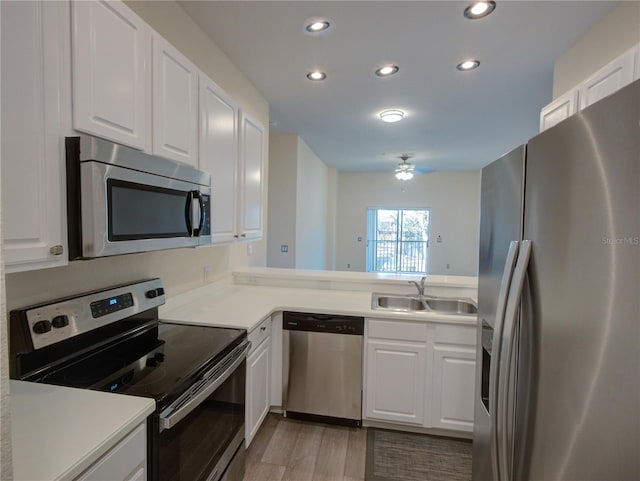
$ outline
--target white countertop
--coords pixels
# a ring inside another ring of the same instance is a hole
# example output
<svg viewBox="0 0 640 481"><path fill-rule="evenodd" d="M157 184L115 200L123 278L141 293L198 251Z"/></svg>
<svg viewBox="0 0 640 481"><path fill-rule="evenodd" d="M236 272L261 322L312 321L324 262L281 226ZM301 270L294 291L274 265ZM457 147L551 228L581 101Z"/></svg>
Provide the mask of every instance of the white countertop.
<svg viewBox="0 0 640 481"><path fill-rule="evenodd" d="M154 399L11 380L10 385L10 402L14 480L19 481L36 481L71 480L79 475L96 461L156 409Z"/></svg>
<svg viewBox="0 0 640 481"><path fill-rule="evenodd" d="M440 322L472 325L476 325L476 316L440 314L428 312L412 313L371 309L371 292L361 291L350 291L239 285L234 284L223 286L209 284L197 289L169 298L165 305L160 307L160 318L164 320L224 327L244 328L250 331L258 326L261 321L275 312L287 310L342 315L353 315L377 318L431 322Z"/></svg>

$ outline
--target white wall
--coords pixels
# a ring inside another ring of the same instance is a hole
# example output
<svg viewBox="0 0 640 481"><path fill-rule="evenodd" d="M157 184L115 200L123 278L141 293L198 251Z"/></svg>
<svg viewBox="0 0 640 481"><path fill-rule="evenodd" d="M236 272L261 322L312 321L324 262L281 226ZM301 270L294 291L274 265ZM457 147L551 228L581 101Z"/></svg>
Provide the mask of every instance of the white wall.
<svg viewBox="0 0 640 481"><path fill-rule="evenodd" d="M326 269L327 214L328 210L329 175L328 168L311 150L302 139L298 141L298 159L296 207L296 269Z"/></svg>
<svg viewBox="0 0 640 481"><path fill-rule="evenodd" d="M247 244L241 244L192 249L180 249L73 262L66 267L6 275L7 305L9 309L84 291L155 276L161 277L169 296L200 286L204 283L203 270L207 266L210 270L210 282L223 277L236 268L266 265L266 240L252 243L253 255L247 256ZM152 27L183 53L227 92L245 111L264 125L268 139L268 103L224 54L200 29L174 1L125 2ZM265 189L264 200L266 206L268 188ZM265 211L265 227L269 217Z"/></svg>
<svg viewBox="0 0 640 481"><path fill-rule="evenodd" d="M338 171L333 167L328 168L328 182L327 205L327 226L326 241L327 249L326 270L336 270L336 241L337 219L337 193Z"/></svg>
<svg viewBox="0 0 640 481"><path fill-rule="evenodd" d="M334 209L335 201L330 197L335 191L335 169L330 169L315 154L300 137L292 134L273 134L270 139L269 198L269 235L267 251L267 266L272 267L307 269L328 269L333 265L327 262L327 241L333 237ZM281 245L288 245L288 253L281 252Z"/></svg>
<svg viewBox="0 0 640 481"><path fill-rule="evenodd" d="M636 44L640 42L640 1L621 1L614 9L557 59L554 66L553 98L558 97L578 84L600 68Z"/></svg>
<svg viewBox="0 0 640 481"><path fill-rule="evenodd" d="M338 198L336 264L338 270L366 271L366 208L431 208L429 274L477 276L478 254L480 171L462 172L440 172L416 175L412 180L404 182L395 179L392 173L338 173ZM441 244L435 241L439 235L442 239Z"/></svg>
<svg viewBox="0 0 640 481"><path fill-rule="evenodd" d="M13 479L12 470L12 460L11 437L9 403L9 384L8 380L9 376L8 355L8 328L5 293L4 263L3 252L0 248L0 479L5 480L9 480ZM0 204L0 245L2 245L2 226L1 203ZM1 170L1 158L0 160L0 172Z"/></svg>
<svg viewBox="0 0 640 481"><path fill-rule="evenodd" d="M298 145L298 136L290 134L270 135L269 160L269 192L268 205L269 233L267 245L267 266L282 268L295 268L296 258L296 192ZM281 245L288 245L288 252L281 252Z"/></svg>

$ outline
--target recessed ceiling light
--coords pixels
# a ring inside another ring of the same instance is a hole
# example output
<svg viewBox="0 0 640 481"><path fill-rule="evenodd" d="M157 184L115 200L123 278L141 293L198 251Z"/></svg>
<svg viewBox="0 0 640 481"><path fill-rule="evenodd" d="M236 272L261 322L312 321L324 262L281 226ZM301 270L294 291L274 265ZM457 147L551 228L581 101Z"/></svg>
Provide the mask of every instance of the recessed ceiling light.
<svg viewBox="0 0 640 481"><path fill-rule="evenodd" d="M405 113L401 110L393 109L389 109L391 110L386 110L379 113L379 117L382 121L390 123L397 122L403 119Z"/></svg>
<svg viewBox="0 0 640 481"><path fill-rule="evenodd" d="M328 20L323 18L310 18L305 23L305 31L312 34L315 34L323 32L329 29L332 23Z"/></svg>
<svg viewBox="0 0 640 481"><path fill-rule="evenodd" d="M383 77L390 76L398 72L400 68L396 65L385 65L385 66L378 68L375 72L376 76Z"/></svg>
<svg viewBox="0 0 640 481"><path fill-rule="evenodd" d="M315 71L309 72L307 75L308 80L319 81L323 80L327 77L325 73L317 70Z"/></svg>
<svg viewBox="0 0 640 481"><path fill-rule="evenodd" d="M474 59L470 59L460 63L455 67L459 70L462 71L467 71L475 69L480 65L479 61Z"/></svg>
<svg viewBox="0 0 640 481"><path fill-rule="evenodd" d="M496 5L495 1L478 1L469 5L464 11L464 16L469 19L477 19L482 18L492 13L495 9Z"/></svg>

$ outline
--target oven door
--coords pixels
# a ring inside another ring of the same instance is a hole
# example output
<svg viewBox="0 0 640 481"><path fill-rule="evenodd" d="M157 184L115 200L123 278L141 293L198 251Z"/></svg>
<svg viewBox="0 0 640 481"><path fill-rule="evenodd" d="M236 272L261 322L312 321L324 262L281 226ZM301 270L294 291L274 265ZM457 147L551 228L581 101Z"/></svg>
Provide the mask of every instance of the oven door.
<svg viewBox="0 0 640 481"><path fill-rule="evenodd" d="M244 474L244 430L245 406L246 354L250 345L249 341L245 341L193 386L194 390L187 393L159 414L158 429L155 433L157 445L155 465L158 469L152 479L162 481L242 481Z"/></svg>

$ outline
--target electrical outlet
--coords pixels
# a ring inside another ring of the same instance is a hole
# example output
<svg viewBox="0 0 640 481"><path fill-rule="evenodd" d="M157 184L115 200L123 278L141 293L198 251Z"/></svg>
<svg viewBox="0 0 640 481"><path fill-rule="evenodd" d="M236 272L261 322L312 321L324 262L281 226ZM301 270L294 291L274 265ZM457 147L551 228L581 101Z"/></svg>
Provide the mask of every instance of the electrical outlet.
<svg viewBox="0 0 640 481"><path fill-rule="evenodd" d="M285 244L281 245L281 253L288 253L288 245L283 245Z"/></svg>
<svg viewBox="0 0 640 481"><path fill-rule="evenodd" d="M253 245L249 243L248 245L247 243L247 256L251 256L253 253Z"/></svg>
<svg viewBox="0 0 640 481"><path fill-rule="evenodd" d="M209 282L211 274L211 266L204 266L203 269L203 280L205 283Z"/></svg>
<svg viewBox="0 0 640 481"><path fill-rule="evenodd" d="M349 263L346 265L347 269L350 269L351 268L351 264Z"/></svg>
<svg viewBox="0 0 640 481"><path fill-rule="evenodd" d="M446 265L446 269L450 269L450 265L448 262Z"/></svg>

